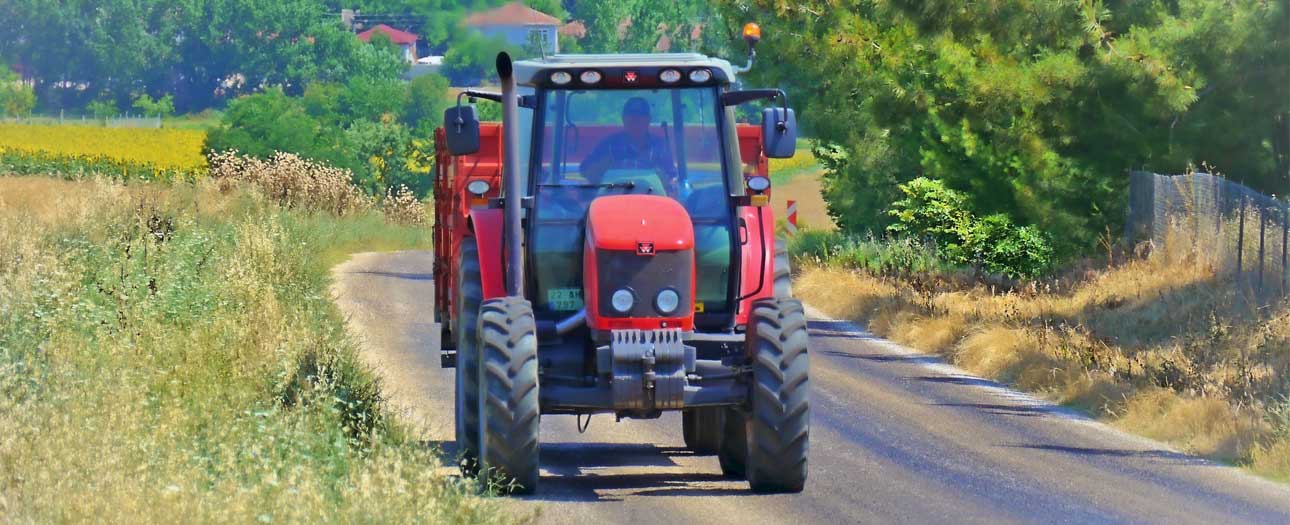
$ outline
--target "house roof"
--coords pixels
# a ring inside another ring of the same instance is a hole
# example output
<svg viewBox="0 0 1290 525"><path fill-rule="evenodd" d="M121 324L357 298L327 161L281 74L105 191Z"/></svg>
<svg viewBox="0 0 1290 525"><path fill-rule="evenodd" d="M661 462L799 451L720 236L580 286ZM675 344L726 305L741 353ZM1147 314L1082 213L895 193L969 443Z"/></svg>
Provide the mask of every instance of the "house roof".
<svg viewBox="0 0 1290 525"><path fill-rule="evenodd" d="M528 7L520 2L512 2L494 9L475 13L467 17L464 22L466 25L473 26L520 25L542 25L559 26L561 23L559 19Z"/></svg>
<svg viewBox="0 0 1290 525"><path fill-rule="evenodd" d="M385 34L394 44L415 44L418 39L418 35L396 29L384 24L380 24L375 27L366 31L362 32L357 35L361 41L368 42L373 34L378 31Z"/></svg>

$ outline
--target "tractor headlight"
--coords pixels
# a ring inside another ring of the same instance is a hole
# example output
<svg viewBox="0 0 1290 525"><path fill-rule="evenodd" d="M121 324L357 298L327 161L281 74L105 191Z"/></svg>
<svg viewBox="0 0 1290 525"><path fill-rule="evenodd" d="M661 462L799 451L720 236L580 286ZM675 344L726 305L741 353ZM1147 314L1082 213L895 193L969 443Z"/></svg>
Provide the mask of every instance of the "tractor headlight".
<svg viewBox="0 0 1290 525"><path fill-rule="evenodd" d="M582 72L579 77L580 81L585 84L596 84L602 79L602 75L598 71L592 70L588 70Z"/></svg>
<svg viewBox="0 0 1290 525"><path fill-rule="evenodd" d="M689 78L692 82L699 83L703 83L709 81L712 77L711 71L707 69L694 69L689 74Z"/></svg>
<svg viewBox="0 0 1290 525"><path fill-rule="evenodd" d="M659 313L666 315L670 315L675 313L679 307L680 299L679 294L674 290L669 288L661 291L656 296L654 306Z"/></svg>
<svg viewBox="0 0 1290 525"><path fill-rule="evenodd" d="M631 311L635 302L635 295L629 288L623 288L614 292L611 298L611 305L613 309L619 313L625 314Z"/></svg>
<svg viewBox="0 0 1290 525"><path fill-rule="evenodd" d="M681 80L682 77L681 72L675 69L665 69L660 74L660 80L665 83L675 83Z"/></svg>
<svg viewBox="0 0 1290 525"><path fill-rule="evenodd" d="M551 74L550 78L552 82L558 85L564 85L569 84L572 80L572 76L569 72L563 71L556 71Z"/></svg>

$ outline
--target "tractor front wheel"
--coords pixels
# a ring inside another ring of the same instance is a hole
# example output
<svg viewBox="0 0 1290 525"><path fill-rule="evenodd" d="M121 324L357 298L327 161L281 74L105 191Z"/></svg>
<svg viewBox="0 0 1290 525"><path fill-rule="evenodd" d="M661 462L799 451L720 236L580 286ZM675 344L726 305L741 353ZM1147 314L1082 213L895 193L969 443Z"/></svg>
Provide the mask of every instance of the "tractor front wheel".
<svg viewBox="0 0 1290 525"><path fill-rule="evenodd" d="M746 476L753 491L764 493L795 493L803 490L807 475L807 465L809 426L809 383L808 336L805 316L801 303L795 299L774 298L754 302L748 330L751 355L753 359L753 380L750 404L751 408L747 425L748 441Z"/></svg>
<svg viewBox="0 0 1290 525"><path fill-rule="evenodd" d="M683 410L682 415L683 436L686 446L696 454L708 455L717 453L723 430L723 407L701 407Z"/></svg>
<svg viewBox="0 0 1290 525"><path fill-rule="evenodd" d="M530 303L521 297L506 297L484 301L480 312L478 332L480 399L480 468L486 480L497 483L496 487L502 492L529 494L536 490L539 477L539 398L536 324Z"/></svg>

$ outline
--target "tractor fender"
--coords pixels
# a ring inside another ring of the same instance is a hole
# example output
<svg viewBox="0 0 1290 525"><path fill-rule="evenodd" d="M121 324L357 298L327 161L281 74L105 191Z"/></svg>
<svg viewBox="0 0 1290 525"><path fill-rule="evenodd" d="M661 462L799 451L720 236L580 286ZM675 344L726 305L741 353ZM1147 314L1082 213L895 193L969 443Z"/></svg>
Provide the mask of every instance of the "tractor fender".
<svg viewBox="0 0 1290 525"><path fill-rule="evenodd" d="M745 206L737 208L737 212L747 226L740 262L740 295L743 299L738 306L736 325L747 325L754 301L774 297L775 253L775 220L773 210L770 206L758 207ZM761 243L765 239L765 246Z"/></svg>
<svg viewBox="0 0 1290 525"><path fill-rule="evenodd" d="M504 215L502 209L471 209L468 223L477 243L479 258L483 300L506 296L504 282L505 274L503 254L503 231Z"/></svg>

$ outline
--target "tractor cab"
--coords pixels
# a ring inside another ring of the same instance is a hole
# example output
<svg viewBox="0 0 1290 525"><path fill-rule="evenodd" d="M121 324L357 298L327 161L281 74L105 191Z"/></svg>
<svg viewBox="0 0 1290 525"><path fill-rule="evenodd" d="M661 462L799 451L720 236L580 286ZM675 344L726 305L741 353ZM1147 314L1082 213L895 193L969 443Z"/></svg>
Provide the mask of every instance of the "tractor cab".
<svg viewBox="0 0 1290 525"><path fill-rule="evenodd" d="M531 491L538 481L537 422L540 414L656 418L666 411L682 411L685 442L698 453L718 453L728 473L747 477L756 491L800 491L805 479L807 338L802 306L790 296L787 254L776 242L766 158L793 156L797 122L782 90L736 88L736 74L748 70L701 54L562 55L514 62L504 53L497 58L501 93L464 90L436 133L435 228L436 319L443 326L442 363L457 368L457 437L466 473L482 470L510 478L521 491ZM775 99L778 104L763 109L761 125L736 123L734 107L758 99ZM463 98L501 103L503 123L481 123ZM753 385L764 372L778 393L774 399L755 397ZM760 33L744 29L751 51ZM751 417L759 408L775 413L762 419Z"/></svg>

